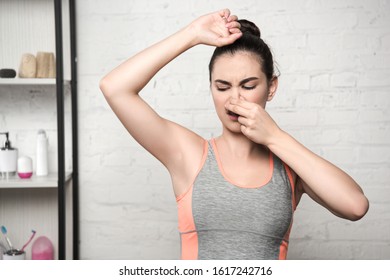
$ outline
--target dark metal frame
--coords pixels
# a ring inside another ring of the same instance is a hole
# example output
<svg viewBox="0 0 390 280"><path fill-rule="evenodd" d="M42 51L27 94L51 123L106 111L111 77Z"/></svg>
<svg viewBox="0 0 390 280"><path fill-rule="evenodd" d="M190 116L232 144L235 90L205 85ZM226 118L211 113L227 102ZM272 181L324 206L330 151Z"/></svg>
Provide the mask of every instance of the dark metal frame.
<svg viewBox="0 0 390 280"><path fill-rule="evenodd" d="M77 110L78 106L77 97L77 60L76 27L75 0L69 0L70 18L70 34L71 38L70 42L71 46L71 76L72 108L72 125L73 131L72 135L73 161L73 259L78 260L79 258L79 187L79 179L78 150L78 116Z"/></svg>
<svg viewBox="0 0 390 280"><path fill-rule="evenodd" d="M57 117L58 151L58 258L62 260L66 259L66 210L65 177L65 140L64 117L64 99L63 46L62 19L62 0L54 0L55 28L56 62L56 81L57 103ZM70 27L71 71L71 90L72 124L72 144L73 166L72 179L73 209L73 259L79 259L79 215L78 176L78 138L77 105L77 66L76 41L75 0L69 0Z"/></svg>

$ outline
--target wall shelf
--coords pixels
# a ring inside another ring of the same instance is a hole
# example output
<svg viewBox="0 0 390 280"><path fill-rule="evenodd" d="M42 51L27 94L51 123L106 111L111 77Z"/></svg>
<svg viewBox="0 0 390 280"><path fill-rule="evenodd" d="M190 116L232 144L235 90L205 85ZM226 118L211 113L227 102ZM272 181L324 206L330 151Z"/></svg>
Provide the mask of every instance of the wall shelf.
<svg viewBox="0 0 390 280"><path fill-rule="evenodd" d="M35 85L56 85L56 80L55 78L51 79L35 78L0 78L0 85L30 85L28 86ZM70 85L70 81L68 80L64 80L64 85Z"/></svg>
<svg viewBox="0 0 390 280"><path fill-rule="evenodd" d="M4 178L0 179L0 189L10 189L33 188L58 188L58 173L51 173L47 176L37 176L33 175L30 179L20 179L17 175L11 177L7 179ZM65 176L65 182L68 182L72 177L72 172L67 172Z"/></svg>

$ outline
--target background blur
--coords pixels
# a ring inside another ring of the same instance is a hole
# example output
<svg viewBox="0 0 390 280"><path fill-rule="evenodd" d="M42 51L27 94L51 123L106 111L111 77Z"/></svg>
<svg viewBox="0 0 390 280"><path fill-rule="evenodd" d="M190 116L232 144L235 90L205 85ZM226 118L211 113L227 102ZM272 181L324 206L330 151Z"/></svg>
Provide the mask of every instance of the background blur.
<svg viewBox="0 0 390 280"><path fill-rule="evenodd" d="M103 0L77 0L80 141L81 259L179 259L180 249L175 198L171 186L169 175L162 165L139 146L129 135L108 106L98 87L100 79L113 68L132 55L183 27L198 16L227 7L241 18L245 18L257 23L262 32L262 38L270 45L281 74L276 98L267 105L267 110L280 126L309 148L340 167L352 176L363 188L370 201L370 211L360 222L349 222L336 217L304 196L295 214L288 255L288 259L390 259L390 251L390 104L390 0L354 0L212 1L200 0L184 1L116 0L108 2ZM181 124L207 138L219 135L221 128L210 97L207 67L213 48L198 45L181 56L161 71L142 92L142 96L163 116Z"/></svg>

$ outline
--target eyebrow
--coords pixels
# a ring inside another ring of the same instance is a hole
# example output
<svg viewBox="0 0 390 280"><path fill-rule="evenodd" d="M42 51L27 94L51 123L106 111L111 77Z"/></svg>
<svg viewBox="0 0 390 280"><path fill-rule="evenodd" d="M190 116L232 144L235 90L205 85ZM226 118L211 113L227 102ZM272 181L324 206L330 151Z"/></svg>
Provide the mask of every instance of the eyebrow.
<svg viewBox="0 0 390 280"><path fill-rule="evenodd" d="M239 84L240 86L250 81L254 80L258 80L258 78L256 77L248 77L250 78L243 79ZM231 86L231 83L227 81L219 79L217 79L213 82L218 83L220 83L226 85Z"/></svg>

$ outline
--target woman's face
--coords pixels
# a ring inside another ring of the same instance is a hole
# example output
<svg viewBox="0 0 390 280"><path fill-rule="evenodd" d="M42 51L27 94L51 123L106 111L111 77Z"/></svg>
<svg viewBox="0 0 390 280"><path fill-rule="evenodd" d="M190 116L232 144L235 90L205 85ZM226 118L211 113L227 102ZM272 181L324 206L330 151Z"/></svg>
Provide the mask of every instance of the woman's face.
<svg viewBox="0 0 390 280"><path fill-rule="evenodd" d="M215 60L214 66L211 75L211 89L216 111L223 125L230 130L234 132L241 132L237 114L233 114L225 109L225 105L231 98L242 99L259 105L265 109L266 103L272 99L277 88L277 78L275 78L269 83L261 68L262 68L258 59L253 53L243 52L238 52L233 55L229 54L222 55Z"/></svg>

